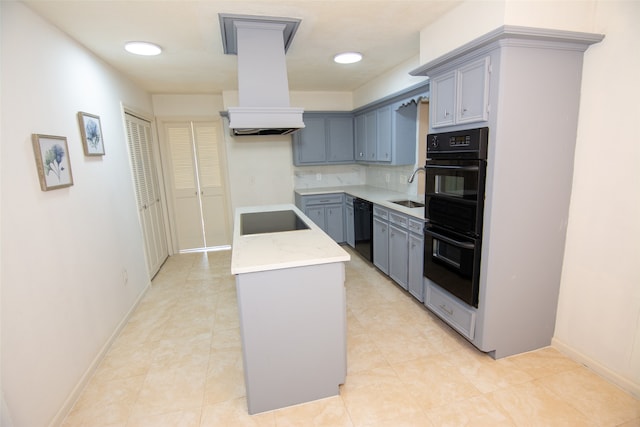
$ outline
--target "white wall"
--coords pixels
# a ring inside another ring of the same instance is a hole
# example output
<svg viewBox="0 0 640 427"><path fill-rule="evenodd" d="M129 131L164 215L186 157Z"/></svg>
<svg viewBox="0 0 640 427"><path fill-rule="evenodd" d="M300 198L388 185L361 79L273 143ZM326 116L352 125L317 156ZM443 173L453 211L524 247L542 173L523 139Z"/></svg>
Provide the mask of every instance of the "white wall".
<svg viewBox="0 0 640 427"><path fill-rule="evenodd" d="M294 199L293 191L296 185L296 176L298 176L298 182L305 181L304 176L310 172L304 168L293 167L292 136L242 137L231 137L228 128L228 120L223 120L229 171L232 205L233 209L244 206L285 203L293 203ZM290 92L290 105L297 107L301 107L308 111L352 111L352 95L347 92ZM336 167L328 167L323 172L320 180L316 181L321 186L332 185L335 180L344 180L349 181L353 179L353 170ZM223 92L224 108L237 105L237 91ZM316 172L312 172L314 180Z"/></svg>
<svg viewBox="0 0 640 427"><path fill-rule="evenodd" d="M637 243L640 239L640 192L637 187L640 182L640 149L636 129L640 111L637 103L640 93L637 77L640 73L640 54L637 45L640 35L637 21L640 14L640 3L631 1L571 1L555 2L510 0L506 1L467 1L421 32L421 63L427 62L504 24L600 33L607 35L602 43L592 46L585 53L571 205L554 341L555 346L598 371L632 392L640 395L640 275ZM542 165L546 152L538 152L532 146L532 152ZM455 23L457 31L449 31Z"/></svg>
<svg viewBox="0 0 640 427"><path fill-rule="evenodd" d="M75 42L42 20L19 2L2 2L1 41L2 63L1 178L2 314L1 344L3 397L6 404L2 425L29 426L46 426L65 413L75 397L76 389L149 283L144 257L121 111L121 101L139 111L152 112L150 97L117 74ZM74 183L72 187L46 192L40 190L30 138L33 132L67 137ZM76 115L79 110L100 115L106 155L96 158L84 157ZM125 285L123 277L125 269L129 279Z"/></svg>
<svg viewBox="0 0 640 427"><path fill-rule="evenodd" d="M424 82L427 78L423 76L412 76L408 73L420 65L420 59L417 54L415 57L411 58L406 61L391 68L385 73L368 82L353 92L354 108L358 108L374 102L380 99Z"/></svg>
<svg viewBox="0 0 640 427"><path fill-rule="evenodd" d="M620 384L640 395L640 252L638 245L640 238L640 139L638 133L640 86L640 51L637 46L640 39L640 2L601 1L597 3L593 32L607 34L602 43L590 47L585 56L573 188L554 343L597 370L606 374L613 373Z"/></svg>

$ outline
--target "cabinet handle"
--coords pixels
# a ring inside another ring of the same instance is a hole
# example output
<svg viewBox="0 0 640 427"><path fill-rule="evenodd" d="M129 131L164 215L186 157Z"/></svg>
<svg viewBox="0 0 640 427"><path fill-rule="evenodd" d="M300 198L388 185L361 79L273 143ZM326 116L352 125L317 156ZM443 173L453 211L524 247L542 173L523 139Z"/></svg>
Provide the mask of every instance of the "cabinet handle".
<svg viewBox="0 0 640 427"><path fill-rule="evenodd" d="M440 304L439 307L441 309L450 316L454 315L453 314L453 309L447 309L447 308L444 304Z"/></svg>
<svg viewBox="0 0 640 427"><path fill-rule="evenodd" d="M444 113L444 117L448 117L450 114L445 108Z"/></svg>
<svg viewBox="0 0 640 427"><path fill-rule="evenodd" d="M462 111L462 115L466 115L465 114L468 110L465 108L463 108Z"/></svg>

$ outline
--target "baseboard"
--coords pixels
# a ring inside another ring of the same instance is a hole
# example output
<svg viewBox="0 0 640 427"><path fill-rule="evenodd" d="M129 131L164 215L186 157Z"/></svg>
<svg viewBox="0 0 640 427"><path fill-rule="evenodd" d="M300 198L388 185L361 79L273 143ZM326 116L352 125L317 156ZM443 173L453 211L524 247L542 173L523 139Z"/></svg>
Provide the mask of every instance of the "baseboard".
<svg viewBox="0 0 640 427"><path fill-rule="evenodd" d="M104 358L110 348L125 326L128 322L131 316L149 289L152 283L149 282L139 296L131 308L123 318L109 338L102 347L67 398L62 406L50 423L48 427L60 426L85 388L89 381Z"/></svg>
<svg viewBox="0 0 640 427"><path fill-rule="evenodd" d="M636 398L640 398L640 384L636 383L629 379L624 377L598 362L564 343L560 340L554 337L552 340L552 346L565 355L578 362L586 366L607 380L629 393Z"/></svg>

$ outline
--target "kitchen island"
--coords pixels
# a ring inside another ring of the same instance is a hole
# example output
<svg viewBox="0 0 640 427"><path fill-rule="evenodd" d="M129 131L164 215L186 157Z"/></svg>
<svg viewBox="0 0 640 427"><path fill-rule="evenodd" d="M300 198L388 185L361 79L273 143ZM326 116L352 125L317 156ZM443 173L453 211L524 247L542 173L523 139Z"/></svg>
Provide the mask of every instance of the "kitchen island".
<svg viewBox="0 0 640 427"><path fill-rule="evenodd" d="M293 205L271 205L238 208L235 213L231 273L235 275L240 319L248 413L253 414L336 395L346 376L346 300L344 284L345 276L344 262L350 260L350 255Z"/></svg>

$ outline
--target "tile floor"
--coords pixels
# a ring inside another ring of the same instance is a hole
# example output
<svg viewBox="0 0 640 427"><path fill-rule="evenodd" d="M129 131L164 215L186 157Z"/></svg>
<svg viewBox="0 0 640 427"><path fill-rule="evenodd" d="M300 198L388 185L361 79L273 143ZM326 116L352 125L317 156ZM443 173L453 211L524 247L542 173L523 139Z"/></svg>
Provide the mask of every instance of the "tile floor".
<svg viewBox="0 0 640 427"><path fill-rule="evenodd" d="M338 396L252 416L247 415L234 277L230 275L230 252L211 252L207 254L188 254L171 257L154 280L151 288L112 347L64 422L64 426L137 426L225 426L354 426L433 426L640 426L640 402L552 348L548 348L496 361L478 351L389 280L354 254L347 266L348 344L348 376Z"/></svg>

